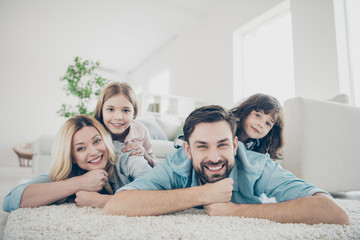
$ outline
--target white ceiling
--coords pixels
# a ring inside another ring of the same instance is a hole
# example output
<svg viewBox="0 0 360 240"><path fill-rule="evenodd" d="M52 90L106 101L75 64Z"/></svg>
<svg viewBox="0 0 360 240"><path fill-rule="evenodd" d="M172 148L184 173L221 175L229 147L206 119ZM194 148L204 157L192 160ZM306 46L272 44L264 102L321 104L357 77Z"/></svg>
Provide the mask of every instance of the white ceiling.
<svg viewBox="0 0 360 240"><path fill-rule="evenodd" d="M1 22L1 29L5 29L4 35L0 48L7 50L14 48L30 55L44 58L48 58L48 54L59 57L59 59L71 59L76 55L101 61L103 68L113 69L120 74L130 72L170 40L201 20L204 15L218 6L224 0L60 0L19 0L15 1L9 0L1 0L0 4Z"/></svg>

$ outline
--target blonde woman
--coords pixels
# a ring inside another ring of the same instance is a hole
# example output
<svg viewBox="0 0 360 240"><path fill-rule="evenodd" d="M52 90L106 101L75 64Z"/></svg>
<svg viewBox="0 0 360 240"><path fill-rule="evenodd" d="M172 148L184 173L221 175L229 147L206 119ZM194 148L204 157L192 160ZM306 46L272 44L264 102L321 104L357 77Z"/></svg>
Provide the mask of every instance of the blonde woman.
<svg viewBox="0 0 360 240"><path fill-rule="evenodd" d="M113 141L108 132L104 129L103 125L93 118L85 115L80 115L75 117L68 119L60 129L53 146L51 171L49 175L42 175L26 183L17 186L5 197L3 205L3 210L7 212L20 208L29 207L35 207L47 205L54 203L71 202L75 201L77 205L82 206L103 207L114 192L119 188L139 177L145 174L151 168L147 161L142 157L138 156L130 156L130 152L124 153L121 151L125 144L117 141Z"/></svg>

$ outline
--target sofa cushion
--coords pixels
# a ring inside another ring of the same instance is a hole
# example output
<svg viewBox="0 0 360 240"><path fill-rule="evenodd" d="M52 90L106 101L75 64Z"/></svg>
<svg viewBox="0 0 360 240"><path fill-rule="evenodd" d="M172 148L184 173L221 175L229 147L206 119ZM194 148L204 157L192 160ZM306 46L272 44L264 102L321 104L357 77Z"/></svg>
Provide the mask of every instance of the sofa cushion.
<svg viewBox="0 0 360 240"><path fill-rule="evenodd" d="M170 141L172 141L176 138L180 128L182 128L182 122L179 118L175 116L165 115L166 116L161 116L156 118L156 120L157 122L164 131L167 137Z"/></svg>
<svg viewBox="0 0 360 240"><path fill-rule="evenodd" d="M149 132L151 139L162 140L168 140L168 139L164 131L154 119L150 118L140 118L136 119L138 120L144 124L147 128Z"/></svg>

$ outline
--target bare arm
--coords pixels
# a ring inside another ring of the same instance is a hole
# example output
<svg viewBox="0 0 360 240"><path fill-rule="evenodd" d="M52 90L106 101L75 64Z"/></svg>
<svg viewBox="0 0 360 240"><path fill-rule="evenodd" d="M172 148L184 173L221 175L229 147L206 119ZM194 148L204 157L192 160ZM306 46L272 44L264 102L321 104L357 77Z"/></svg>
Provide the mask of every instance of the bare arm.
<svg viewBox="0 0 360 240"><path fill-rule="evenodd" d="M61 199L69 196L81 190L88 191L100 191L106 183L108 179L106 171L102 170L93 170L83 175L59 181L53 182L34 184L27 186L22 196L20 204L20 208L29 207L36 207L50 204L57 201Z"/></svg>
<svg viewBox="0 0 360 240"><path fill-rule="evenodd" d="M93 207L104 208L107 202L112 196L113 195L101 194L97 192L80 191L76 193L75 203L76 201L77 206L86 206Z"/></svg>
<svg viewBox="0 0 360 240"><path fill-rule="evenodd" d="M284 223L298 223L315 224L322 223L348 225L349 223L349 218L345 210L340 206L330 197L322 193L318 193L313 196L304 197L284 202L264 204L235 204L230 202L224 203L216 203L205 206L205 210L208 215L215 215L222 216L226 215L268 219L274 221Z"/></svg>
<svg viewBox="0 0 360 240"><path fill-rule="evenodd" d="M105 206L105 214L110 215L144 216L148 216L172 213L178 211L197 206L207 204L214 202L228 202L231 198L233 186L233 179L227 178L215 183L208 184L201 186L186 188L171 190L134 190L120 191L111 198Z"/></svg>

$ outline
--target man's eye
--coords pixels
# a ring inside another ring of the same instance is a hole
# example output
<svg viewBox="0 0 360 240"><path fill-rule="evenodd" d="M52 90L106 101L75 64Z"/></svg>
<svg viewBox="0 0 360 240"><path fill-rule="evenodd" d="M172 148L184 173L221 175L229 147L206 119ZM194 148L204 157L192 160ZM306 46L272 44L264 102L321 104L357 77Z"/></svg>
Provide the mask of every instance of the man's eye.
<svg viewBox="0 0 360 240"><path fill-rule="evenodd" d="M198 145L197 148L206 148L206 146L204 145Z"/></svg>
<svg viewBox="0 0 360 240"><path fill-rule="evenodd" d="M226 143L222 143L217 146L219 147L227 147L229 145Z"/></svg>

